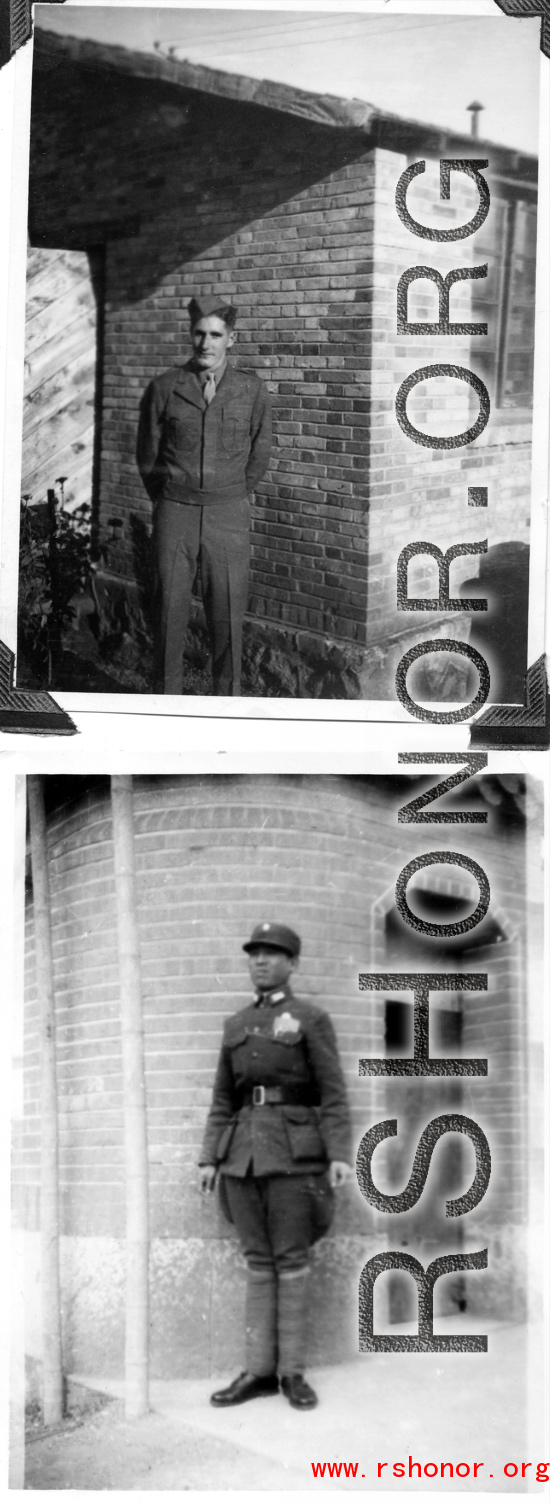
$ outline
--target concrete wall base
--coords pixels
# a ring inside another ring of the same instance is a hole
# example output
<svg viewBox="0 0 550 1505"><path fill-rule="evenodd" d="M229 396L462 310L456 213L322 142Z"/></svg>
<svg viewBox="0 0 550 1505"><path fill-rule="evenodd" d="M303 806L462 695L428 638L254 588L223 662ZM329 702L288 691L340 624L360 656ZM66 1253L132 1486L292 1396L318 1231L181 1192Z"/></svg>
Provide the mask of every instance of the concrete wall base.
<svg viewBox="0 0 550 1505"><path fill-rule="evenodd" d="M425 612L420 619L366 647L308 630L298 630L258 617L245 618L242 686L244 695L302 699L395 700L395 673L402 656L413 646L434 636L468 641L470 623L461 613L429 618ZM94 575L94 591L98 612L102 655L108 666L130 687L147 693L152 691L151 606L139 585L103 568ZM408 679L409 688L422 700L438 699L462 702L469 699L477 687L477 676L467 659L459 661L448 654L439 653L423 658ZM201 602L195 601L185 647L185 660L199 673L209 674L209 648Z"/></svg>
<svg viewBox="0 0 550 1505"><path fill-rule="evenodd" d="M151 1241L151 1377L161 1379L198 1378L244 1368L244 1326L245 1264L235 1239L228 1237L215 1240L162 1238ZM124 1373L124 1242L115 1238L65 1237L61 1241L63 1359L66 1372L119 1378ZM313 1367L348 1361L358 1353L358 1282L364 1263L393 1244L392 1240L379 1234L367 1237L341 1236L326 1239L312 1251L310 1267L308 1361ZM525 1230L511 1227L505 1235L489 1238L489 1270L457 1279L456 1275L442 1278L436 1286L434 1309L436 1317L464 1311L479 1320L523 1321L526 1314L526 1296L521 1277ZM25 1343L27 1358L27 1396L38 1400L40 1376L39 1275L40 1235L31 1233L27 1237L28 1322ZM416 1320L417 1302L412 1279L387 1273L376 1282L374 1331L391 1330L391 1323ZM427 1246L416 1252L425 1265L439 1252ZM480 1230L479 1247L485 1246Z"/></svg>
<svg viewBox="0 0 550 1505"><path fill-rule="evenodd" d="M244 1368L244 1327L245 1263L234 1238L153 1239L151 1247L151 1375L156 1379L200 1377ZM116 1377L124 1373L124 1241L113 1238L65 1237L61 1241L63 1359L66 1372ZM363 1264L380 1250L380 1238L330 1237L312 1251L309 1297L309 1363L319 1365L342 1362L358 1352L358 1280ZM26 1353L35 1361L40 1359L40 1234L28 1234L27 1239L27 1306ZM36 1362L30 1365L35 1391L38 1384Z"/></svg>

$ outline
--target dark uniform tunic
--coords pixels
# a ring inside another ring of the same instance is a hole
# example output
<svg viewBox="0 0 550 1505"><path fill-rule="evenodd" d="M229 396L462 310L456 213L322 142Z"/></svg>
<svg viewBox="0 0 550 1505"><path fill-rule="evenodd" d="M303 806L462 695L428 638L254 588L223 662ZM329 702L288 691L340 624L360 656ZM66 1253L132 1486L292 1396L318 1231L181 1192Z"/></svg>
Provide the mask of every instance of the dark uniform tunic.
<svg viewBox="0 0 550 1505"><path fill-rule="evenodd" d="M309 1246L330 1224L332 1198L326 1175L329 1161L350 1161L350 1130L346 1091L332 1021L322 1009L294 997L288 985L258 999L226 1022L201 1155L201 1164L217 1164L222 1172L221 1203L234 1221L250 1265L255 1269L274 1264L280 1270L304 1266Z"/></svg>
<svg viewBox="0 0 550 1505"><path fill-rule="evenodd" d="M142 479L153 504L153 543L157 582L156 671L167 693L182 693L183 645L189 619L193 581L200 565L202 592L212 649L214 693L239 694L243 618L248 598L249 538L250 515L248 497L267 468L271 444L271 419L268 392L257 375L226 366L210 405L206 402L192 361L167 371L150 383L141 404L136 457Z"/></svg>

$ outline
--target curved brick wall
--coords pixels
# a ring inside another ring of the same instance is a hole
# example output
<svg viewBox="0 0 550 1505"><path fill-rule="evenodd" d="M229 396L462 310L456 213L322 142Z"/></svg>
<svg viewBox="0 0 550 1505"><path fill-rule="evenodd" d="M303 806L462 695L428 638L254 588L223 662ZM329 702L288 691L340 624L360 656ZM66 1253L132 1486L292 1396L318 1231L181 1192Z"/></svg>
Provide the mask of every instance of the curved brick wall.
<svg viewBox="0 0 550 1505"><path fill-rule="evenodd" d="M135 780L135 808L140 940L142 960L154 1233L180 1235L188 1217L197 1219L194 1200L189 1204L188 1173L195 1164L225 1015L244 1005L250 995L246 958L240 949L252 925L268 914L293 924L303 935L304 949L296 990L332 1009L349 1071L355 1068L357 1052L369 1042L356 1032L357 972L369 960L371 899L383 884L384 861L373 871L369 812L354 781L327 780L214 778ZM61 1163L67 1232L93 1232L116 1233L123 1231L121 1079L115 904L108 786L52 820L50 847L59 1083L62 1102ZM28 986L32 990L32 910L29 917ZM102 1195L90 1198L91 1186Z"/></svg>
<svg viewBox="0 0 550 1505"><path fill-rule="evenodd" d="M196 1160L225 1015L242 1006L251 993L242 943L254 922L269 914L291 923L303 934L304 954L297 990L332 1009L361 1120L366 1086L356 1078L357 1055L372 1045L358 1019L357 972L368 961L372 861L366 840L367 814L358 781L260 778L136 779L135 818L146 1050L153 1248L153 1344L157 1368L169 1373L233 1363L239 1338L241 1281L235 1285L236 1245L216 1206L202 1204L196 1191ZM60 1106L60 1172L63 1212L66 1337L72 1368L121 1369L124 1211L120 1040L111 822L107 783L52 820L50 850ZM28 1226L38 1227L39 1116L32 906L28 918L28 1036L26 1192ZM357 1318L352 1298L348 1325L336 1312L322 1343L326 1354L348 1342ZM364 1212L357 1192L334 1230L349 1248ZM316 1264L349 1279L349 1260L336 1253L337 1238L327 1241ZM359 1249L351 1258L358 1271L366 1256Z"/></svg>
<svg viewBox="0 0 550 1505"><path fill-rule="evenodd" d="M414 827L397 828L397 799L372 781L341 777L137 778L134 783L140 941L142 960L152 1217L152 1341L154 1371L168 1375L232 1368L238 1358L241 1338L242 1261L230 1229L213 1203L203 1204L196 1190L196 1162L225 1015L244 1005L251 993L242 943L254 923L267 916L291 923L303 936L303 956L295 990L331 1009L349 1082L357 1136L387 1111L383 1086L358 1077L357 1057L383 1053L382 1006L357 992L358 972L385 964L372 915L406 860L426 848ZM107 779L49 821L60 1115L60 1163L66 1363L89 1373L121 1372L123 1348L124 1206L120 1040L112 833ZM331 1234L314 1254L314 1289L326 1312L322 1333L311 1333L312 1356L326 1361L356 1348L357 1281L360 1268L386 1241L354 1185L344 1193ZM28 912L27 1007L27 1133L22 1172L25 1226L39 1229L39 1081L32 900ZM519 1023L513 990L504 979L498 1001L478 999L474 1054L488 1045L509 1053L510 1063L501 1130L505 1137ZM497 879L502 903L516 894L518 879L507 846ZM470 831L467 848L498 867L498 844ZM429 1111L445 1111L445 1088L430 1083ZM36 1302L30 1297L28 1347L36 1352ZM451 831L437 834L440 845L459 846ZM417 1109L424 1110L425 1085L419 1083ZM494 1036L495 1006L501 1008L500 1033ZM511 1022L508 1036L502 1020L508 1008ZM480 1082L480 1108L487 1088ZM486 953L472 964L482 969Z"/></svg>

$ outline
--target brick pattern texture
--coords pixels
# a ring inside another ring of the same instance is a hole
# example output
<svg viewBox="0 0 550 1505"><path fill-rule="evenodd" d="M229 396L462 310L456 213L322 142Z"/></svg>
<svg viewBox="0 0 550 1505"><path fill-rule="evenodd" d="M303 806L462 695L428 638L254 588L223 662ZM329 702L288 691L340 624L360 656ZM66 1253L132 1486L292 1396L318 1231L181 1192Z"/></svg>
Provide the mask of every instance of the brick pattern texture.
<svg viewBox="0 0 550 1505"><path fill-rule="evenodd" d="M489 1078L470 1084L447 1080L370 1079L357 1075L360 1056L384 1056L384 995L358 991L359 972L396 969L384 927L401 866L432 845L411 826L397 826L397 808L405 796L385 781L348 777L138 777L134 782L139 927L143 983L152 1238L153 1368L163 1375L230 1370L241 1340L242 1269L234 1238L214 1201L203 1203L196 1189L196 1164L225 1017L251 998L242 940L266 915L294 925L304 938L295 991L329 1010L335 1025L350 1094L356 1146L373 1123L397 1116L400 1132L387 1183L383 1147L376 1152L375 1181L398 1191L406 1183L420 1131L436 1113L462 1111L477 1119L490 1139L494 1175L485 1201L461 1226L444 1221L444 1199L468 1186L471 1155L438 1159L412 1226L368 1209L354 1181L341 1197L331 1232L315 1252L312 1289L326 1316L321 1331L311 1317L310 1352L325 1363L356 1349L357 1279L364 1260L408 1235L421 1259L456 1250L465 1235L473 1248L492 1243L492 1274L478 1291L471 1279L467 1298L483 1312L512 1310L520 1281L510 1241L523 1236L526 1151L526 1091L523 959L525 927L523 843L513 832L470 827L467 843L440 827L436 846L468 851L486 868L503 939L499 946L447 959L440 941L417 942L411 930L399 970L489 970L489 993L464 996L464 1053L489 1056ZM112 835L108 785L105 779L52 817L49 834L58 1068L65 1344L73 1369L121 1373L123 1342L124 1183L121 1060ZM15 1203L24 1228L39 1229L40 1128L39 1061L32 897L27 913L25 1135L14 1151ZM429 871L429 883L442 894L472 895L468 875L446 867ZM499 1241L511 1268L499 1277ZM434 1053L438 1051L437 998L433 999Z"/></svg>
<svg viewBox="0 0 550 1505"><path fill-rule="evenodd" d="M255 497L250 612L255 620L324 635L360 649L416 627L419 617L397 612L395 567L399 550L414 539L428 539L443 547L488 536L489 544L528 536L530 425L527 414L498 413L478 441L464 450L432 451L413 444L399 429L393 406L402 379L421 365L439 360L475 367L476 339L396 336L396 290L399 277L411 264L428 263L444 272L478 258L470 241L435 246L408 233L394 209L395 186L409 159L399 151L368 147L360 130L328 127L272 110L155 81L112 75L98 115L95 73L63 71L63 108L52 103L50 74L36 75L36 116L49 139L34 134L31 146L31 223L52 243L80 246L103 236L107 240L100 521L106 538L112 516L123 521L122 542L110 552L112 567L133 577L131 513L149 519L149 506L134 463L139 397L151 376L189 356L186 304L192 294L219 290L239 308L238 366L258 372L273 394L276 437L271 466ZM473 421L477 408L464 384L443 379L416 390L409 400L409 416L422 427L453 434ZM472 215L478 191L454 173L450 204L440 204L435 158L408 195L412 214L448 226ZM436 319L436 290L425 285L411 291L409 318ZM411 590L434 595L432 565L420 559L410 571ZM451 294L451 318L468 317L471 284L463 281ZM467 509L467 485L490 485L489 512ZM468 557L452 565L452 588L478 568ZM64 162L63 205L54 187L57 163Z"/></svg>
<svg viewBox="0 0 550 1505"><path fill-rule="evenodd" d="M401 549L408 543L427 540L445 550L453 545L487 540L489 547L511 540L529 542L531 417L527 410L497 407L494 382L487 381L492 413L484 431L472 444L455 449L429 449L414 442L396 425L395 398L401 384L413 371L439 363L460 366L485 378L480 355L495 342L494 318L487 336L396 334L396 287L405 270L426 265L446 276L450 269L488 264L487 283L463 281L452 287L449 318L454 322L482 321L472 306L472 289L489 283L494 274L494 259L477 246L483 234L462 241L434 243L411 234L395 211L395 188L411 158L392 152L377 151L374 220L372 360L367 390L370 400L370 509L368 610L374 641L381 627L389 631L427 625L431 613L395 612L395 567ZM407 402L407 416L420 431L436 436L461 434L477 421L479 400L465 381L441 376L416 385ZM420 223L445 230L468 222L479 207L479 192L463 174L451 172L451 199L441 203L439 196L439 159L426 159L426 173L416 178L407 195L408 210ZM438 322L437 288L425 280L413 283L408 294L408 322ZM409 564L409 595L438 596L437 565L421 555ZM458 596L460 582L477 574L480 559L468 555L451 564L450 596ZM468 506L468 487L488 487L488 506L482 510ZM491 215L502 190L489 169L486 173L492 196Z"/></svg>
<svg viewBox="0 0 550 1505"><path fill-rule="evenodd" d="M373 914L383 895L392 892L398 872L419 850L418 831L396 826L396 797L376 791L376 780L248 777L135 780L140 939L143 977L154 1233L163 1236L197 1233L198 1209L190 1187L210 1095L223 1018L245 1003L251 994L242 942L252 925L268 915L295 925L303 936L304 950L295 990L328 1008L334 1018L347 1074L358 1139L365 1130L375 1083L357 1077L357 1057L383 1054L383 1023L377 1000L358 992L359 971L390 968ZM120 1028L111 823L108 791L98 790L52 820L50 841L64 1223L65 1232L121 1233L123 1228ZM471 1052L491 1055L491 1083L476 1083L476 1094L488 1095L497 1134L504 1133L512 1094L515 1112L521 1114L521 946L513 938L523 927L521 851L509 855L485 833L469 828L467 850L486 867L493 884L493 901L510 920L504 944L458 962L458 969L482 970L489 955L492 978L488 995L465 999L466 1042ZM32 902L28 912L27 994L28 1006L27 1144L21 1172L30 1192L39 1182L38 1052ZM409 966L432 970L446 966L437 940L420 950L411 931ZM464 893L461 873L447 867L429 874L441 893ZM423 1111L449 1084L418 1083L413 1086ZM520 1187L505 1164L502 1168L516 1211L521 1207ZM460 851L461 843L441 829L437 844ZM512 1216L503 1182L498 1204ZM382 1083L386 1109L396 1085Z"/></svg>

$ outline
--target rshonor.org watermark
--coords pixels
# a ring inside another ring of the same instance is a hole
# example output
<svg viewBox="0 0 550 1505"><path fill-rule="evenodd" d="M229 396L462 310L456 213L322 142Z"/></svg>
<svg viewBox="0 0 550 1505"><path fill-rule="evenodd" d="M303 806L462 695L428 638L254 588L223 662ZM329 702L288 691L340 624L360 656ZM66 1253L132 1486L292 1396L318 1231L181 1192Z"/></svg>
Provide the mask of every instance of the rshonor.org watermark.
<svg viewBox="0 0 550 1505"><path fill-rule="evenodd" d="M384 1470L388 1470L396 1478L454 1478L463 1479L471 1476L476 1479L484 1477L497 1478L503 1475L508 1478L530 1478L539 1483L548 1483L550 1479L550 1462L535 1463L523 1461L518 1462L512 1461L492 1467L484 1462L428 1462L422 1464L409 1455L408 1464L401 1462L377 1462L377 1478L384 1478ZM311 1462L314 1478L366 1478L366 1474L360 1471L360 1462Z"/></svg>

